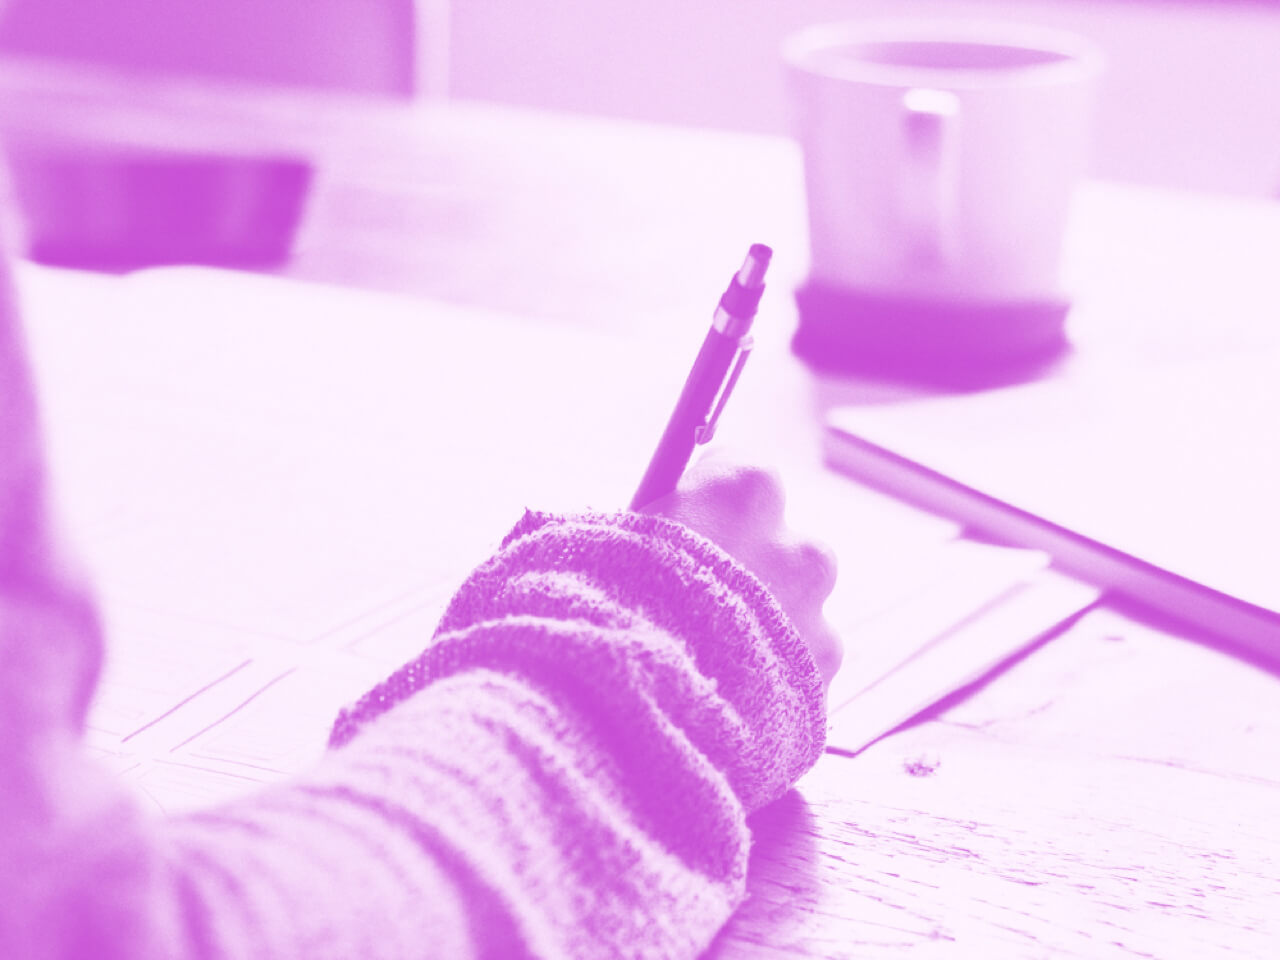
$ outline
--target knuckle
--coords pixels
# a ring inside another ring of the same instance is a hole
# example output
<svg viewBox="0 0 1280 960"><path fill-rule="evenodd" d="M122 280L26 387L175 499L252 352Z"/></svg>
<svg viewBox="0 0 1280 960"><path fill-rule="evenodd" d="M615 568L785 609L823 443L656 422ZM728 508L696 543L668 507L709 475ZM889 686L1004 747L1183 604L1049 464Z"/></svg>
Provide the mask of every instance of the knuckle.
<svg viewBox="0 0 1280 960"><path fill-rule="evenodd" d="M775 523L780 519L786 502L781 480L776 471L742 463L719 462L708 465L699 485L709 494L730 506L735 512L754 519Z"/></svg>
<svg viewBox="0 0 1280 960"><path fill-rule="evenodd" d="M739 469L736 483L744 504L755 511L772 515L780 515L785 505L785 496L780 476L774 470L752 466Z"/></svg>
<svg viewBox="0 0 1280 960"><path fill-rule="evenodd" d="M795 559L795 567L802 581L809 585L815 595L825 598L835 589L838 573L838 564L836 556L829 546L818 541L801 540L791 548Z"/></svg>
<svg viewBox="0 0 1280 960"><path fill-rule="evenodd" d="M822 633L818 645L817 658L821 669L828 681L838 673L844 661L845 652L843 643L837 631L828 623L824 621L822 627Z"/></svg>

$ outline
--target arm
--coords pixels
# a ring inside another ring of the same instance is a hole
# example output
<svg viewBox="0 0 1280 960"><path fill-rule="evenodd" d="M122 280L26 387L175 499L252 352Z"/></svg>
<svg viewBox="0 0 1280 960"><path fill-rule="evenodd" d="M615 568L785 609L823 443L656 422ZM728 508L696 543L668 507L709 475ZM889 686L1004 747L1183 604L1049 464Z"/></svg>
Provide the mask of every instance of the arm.
<svg viewBox="0 0 1280 960"><path fill-rule="evenodd" d="M822 681L811 656L780 607L751 574L706 540L665 519L635 515L553 518L529 514L511 533L496 557L475 572L455 597L430 648L338 719L330 756L309 778L247 802L171 825L174 862L198 910L186 933L201 932L215 953L277 938L284 957L317 938L361 957L434 955L410 949L427 929L441 956L686 957L700 953L743 897L749 840L744 815L778 796L818 757L823 737Z"/></svg>
<svg viewBox="0 0 1280 960"><path fill-rule="evenodd" d="M102 650L91 603L50 549L32 399L12 310L0 309L0 548L0 906L0 955L14 958L238 956L689 956L702 949L742 897L747 847L744 814L777 795L815 759L822 738L821 682L787 615L747 570L685 527L638 514L570 520L529 516L460 591L427 654L394 677L391 709L358 708L337 725L332 752L309 776L203 815L165 822L144 818L116 782L101 775L79 750L78 736ZM728 544L699 522L696 499L675 500L662 509ZM783 580L765 578L785 604Z"/></svg>

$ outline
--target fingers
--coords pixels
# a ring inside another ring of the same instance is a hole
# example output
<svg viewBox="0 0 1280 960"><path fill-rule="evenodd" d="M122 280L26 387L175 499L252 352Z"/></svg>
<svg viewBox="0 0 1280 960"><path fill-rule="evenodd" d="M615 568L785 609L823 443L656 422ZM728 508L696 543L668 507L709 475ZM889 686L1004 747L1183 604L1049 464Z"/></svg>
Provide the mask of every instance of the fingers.
<svg viewBox="0 0 1280 960"><path fill-rule="evenodd" d="M823 543L796 535L785 527L785 493L779 472L751 464L721 448L708 451L687 473L673 501L664 504L687 523L709 535L754 570L778 596L799 605L820 605L833 591L838 574L835 553Z"/></svg>
<svg viewBox="0 0 1280 960"><path fill-rule="evenodd" d="M718 451L700 459L688 473L681 487L696 499L714 501L718 510L727 510L739 517L739 522L753 525L755 529L769 533L781 528L785 505L785 496L781 479L776 471L745 463L729 454Z"/></svg>
<svg viewBox="0 0 1280 960"><path fill-rule="evenodd" d="M812 622L796 625L797 629L805 640L825 682L829 684L840 668L843 658L843 643L838 633L825 618L819 617Z"/></svg>
<svg viewBox="0 0 1280 960"><path fill-rule="evenodd" d="M784 523L785 493L778 472L753 465L730 452L719 449L708 452L687 472L676 491L646 508L646 512L660 513L681 522L712 540L752 571L775 596L809 646L824 678L829 682L841 662L842 647L838 636L822 615L823 603L835 587L837 575L836 555L823 543L793 534Z"/></svg>
<svg viewBox="0 0 1280 960"><path fill-rule="evenodd" d="M825 681L829 683L839 668L843 657L843 644L837 632L823 615L823 603L834 589L837 578L837 563L833 550L818 541L795 539L783 544L775 551L773 561L762 564L762 569L773 572L767 584L790 617L809 648Z"/></svg>
<svg viewBox="0 0 1280 960"><path fill-rule="evenodd" d="M827 545L819 541L806 539L793 539L782 546L778 566L786 571L786 579L794 585L794 589L806 600L821 603L833 592L837 581L838 567L836 555Z"/></svg>

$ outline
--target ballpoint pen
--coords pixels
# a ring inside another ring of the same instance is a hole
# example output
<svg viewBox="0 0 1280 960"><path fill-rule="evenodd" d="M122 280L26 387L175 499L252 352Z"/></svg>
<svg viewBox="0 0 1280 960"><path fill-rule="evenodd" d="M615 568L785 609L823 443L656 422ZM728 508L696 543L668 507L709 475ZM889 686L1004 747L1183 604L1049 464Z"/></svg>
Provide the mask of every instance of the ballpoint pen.
<svg viewBox="0 0 1280 960"><path fill-rule="evenodd" d="M762 244L754 244L720 300L709 329L660 440L630 505L630 510L638 510L674 490L692 455L695 446L709 442L713 437L718 420L740 374L752 347L750 330L764 287L763 279L772 255L771 248Z"/></svg>

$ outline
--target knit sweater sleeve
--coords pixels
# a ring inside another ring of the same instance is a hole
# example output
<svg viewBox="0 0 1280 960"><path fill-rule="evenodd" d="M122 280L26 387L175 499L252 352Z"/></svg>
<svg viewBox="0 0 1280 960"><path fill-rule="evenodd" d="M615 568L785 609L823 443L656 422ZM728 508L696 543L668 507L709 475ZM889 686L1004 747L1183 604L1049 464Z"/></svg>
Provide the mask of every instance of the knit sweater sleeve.
<svg viewBox="0 0 1280 960"><path fill-rule="evenodd" d="M456 593L427 649L338 717L326 758L309 775L224 807L151 827L153 939L164 956L678 958L700 954L744 897L749 839L745 815L780 796L819 757L825 729L822 679L800 636L760 581L708 541L671 521L637 514L560 517L529 513Z"/></svg>

